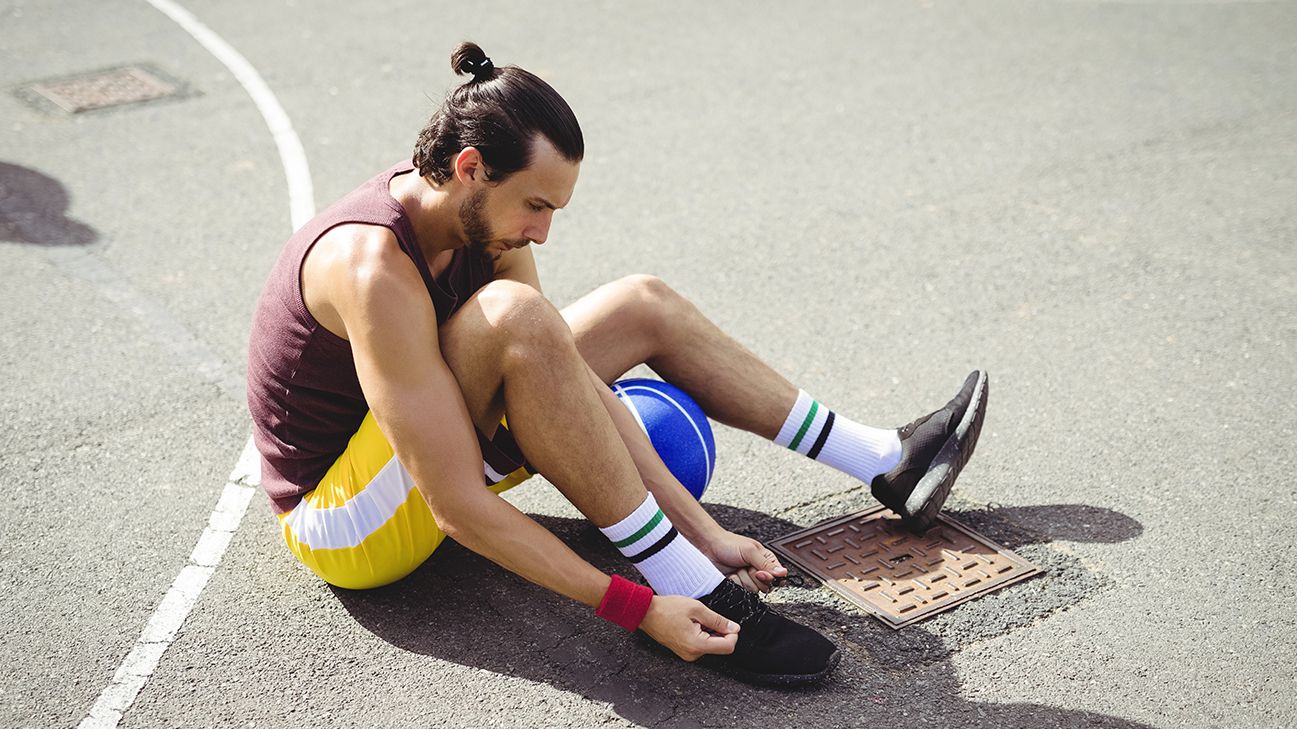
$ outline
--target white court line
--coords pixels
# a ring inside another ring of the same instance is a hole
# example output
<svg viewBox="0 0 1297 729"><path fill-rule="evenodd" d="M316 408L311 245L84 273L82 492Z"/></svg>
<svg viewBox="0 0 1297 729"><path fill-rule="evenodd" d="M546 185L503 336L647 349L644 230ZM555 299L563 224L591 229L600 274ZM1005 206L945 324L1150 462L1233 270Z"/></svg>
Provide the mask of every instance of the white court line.
<svg viewBox="0 0 1297 729"><path fill-rule="evenodd" d="M159 604L134 645L79 726L83 729L115 728L151 676L211 577L239 526L260 478L259 458L253 443L249 438L189 559ZM314 195L304 149L283 108L255 68L237 51L183 8L170 0L144 0L177 23L226 66L249 94L272 134L282 162L288 185L292 228L297 230L315 214Z"/></svg>
<svg viewBox="0 0 1297 729"><path fill-rule="evenodd" d="M292 226L295 231L315 215L313 188L303 147L284 109L255 68L236 50L215 33L200 22L188 11L170 0L145 0L177 23L225 65L249 94L271 133L278 149L288 184Z"/></svg>

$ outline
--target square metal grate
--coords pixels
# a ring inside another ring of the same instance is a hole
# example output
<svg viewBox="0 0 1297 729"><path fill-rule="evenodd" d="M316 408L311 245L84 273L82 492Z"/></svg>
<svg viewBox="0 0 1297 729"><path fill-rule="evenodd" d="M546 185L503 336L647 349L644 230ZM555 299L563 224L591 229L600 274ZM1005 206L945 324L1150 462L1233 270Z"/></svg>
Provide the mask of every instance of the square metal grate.
<svg viewBox="0 0 1297 729"><path fill-rule="evenodd" d="M772 548L842 596L894 628L901 628L962 603L1040 573L1040 568L944 515L921 536L902 526L900 517L881 505L780 537L769 544Z"/></svg>
<svg viewBox="0 0 1297 729"><path fill-rule="evenodd" d="M30 91L51 102L64 111L72 114L98 109L153 100L178 94L178 86L162 78L156 73L138 66L126 66L73 77L34 83L29 86Z"/></svg>

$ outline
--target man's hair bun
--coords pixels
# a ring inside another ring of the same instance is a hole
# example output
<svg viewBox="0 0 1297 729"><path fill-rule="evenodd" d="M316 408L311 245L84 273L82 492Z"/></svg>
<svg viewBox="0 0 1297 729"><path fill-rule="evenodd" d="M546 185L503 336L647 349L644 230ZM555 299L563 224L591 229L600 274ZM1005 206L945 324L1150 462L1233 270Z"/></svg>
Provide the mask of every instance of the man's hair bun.
<svg viewBox="0 0 1297 729"><path fill-rule="evenodd" d="M474 43L466 41L460 44L451 55L451 67L457 75L472 74L474 82L491 78L495 69L491 60L479 46Z"/></svg>
<svg viewBox="0 0 1297 729"><path fill-rule="evenodd" d="M453 161L466 147L474 147L480 154L490 182L499 182L531 164L534 139L539 135L547 139L566 161L578 163L584 156L584 141L576 118L566 101L544 80L515 65L495 66L478 45L463 41L451 53L451 67L458 75L471 74L473 80L454 86L420 133L411 157L421 176L440 186L454 177Z"/></svg>

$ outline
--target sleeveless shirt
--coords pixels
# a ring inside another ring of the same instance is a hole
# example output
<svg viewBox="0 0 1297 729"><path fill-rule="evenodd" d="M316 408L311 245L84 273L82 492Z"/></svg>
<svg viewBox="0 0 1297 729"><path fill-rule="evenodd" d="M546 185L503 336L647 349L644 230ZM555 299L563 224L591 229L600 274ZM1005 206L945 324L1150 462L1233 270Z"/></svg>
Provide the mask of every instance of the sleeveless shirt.
<svg viewBox="0 0 1297 729"><path fill-rule="evenodd" d="M306 255L318 239L337 225L352 223L384 226L393 232L402 251L409 256L420 273L435 308L438 325L442 324L476 291L493 278L491 261L465 248L456 249L447 268L434 278L403 207L388 192L391 179L415 169L407 160L374 177L309 221L288 240L271 272L255 309L249 344L248 403L253 422L254 441L261 456L262 484L276 514L289 511L314 487L345 448L369 410L358 380L350 343L317 323L303 301L300 273ZM501 428L496 439L503 454L478 434L485 455L502 474L524 464L507 431Z"/></svg>

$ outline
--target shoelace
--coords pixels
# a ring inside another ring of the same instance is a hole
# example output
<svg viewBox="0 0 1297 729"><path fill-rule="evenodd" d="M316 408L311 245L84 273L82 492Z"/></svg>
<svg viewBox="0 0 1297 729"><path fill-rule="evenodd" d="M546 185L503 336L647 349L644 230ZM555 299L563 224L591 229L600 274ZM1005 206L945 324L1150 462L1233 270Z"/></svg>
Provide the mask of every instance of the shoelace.
<svg viewBox="0 0 1297 729"><path fill-rule="evenodd" d="M755 593L750 593L745 589L727 580L729 585L724 592L717 596L717 600L711 605L711 609L728 617L741 626L755 626L770 610ZM736 615L730 616L731 609L735 611Z"/></svg>
<svg viewBox="0 0 1297 729"><path fill-rule="evenodd" d="M718 597L717 603L712 606L713 610L736 608L742 611L742 615L737 618L730 618L741 625L745 626L750 624L755 627L772 610L754 593L750 593L744 588L734 585L734 589L730 589ZM772 587L806 587L808 582L801 574L790 574L783 577L776 577L772 583Z"/></svg>
<svg viewBox="0 0 1297 729"><path fill-rule="evenodd" d="M772 583L772 587L781 587L786 586L802 588L807 586L807 580L800 574L790 574L783 577L776 577Z"/></svg>

